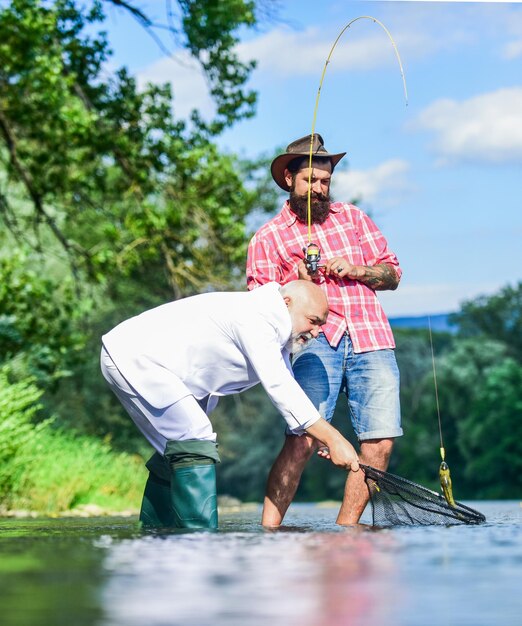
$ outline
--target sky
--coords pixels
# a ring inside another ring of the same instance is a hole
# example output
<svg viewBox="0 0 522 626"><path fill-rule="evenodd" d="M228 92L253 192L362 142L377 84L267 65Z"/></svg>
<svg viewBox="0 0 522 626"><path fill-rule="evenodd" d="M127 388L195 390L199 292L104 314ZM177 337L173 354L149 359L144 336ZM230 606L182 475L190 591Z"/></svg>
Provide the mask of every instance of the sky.
<svg viewBox="0 0 522 626"><path fill-rule="evenodd" d="M336 39L346 25L362 15L377 18L356 20L341 36L328 64L319 99L315 132L322 135L329 152L348 152L333 175L332 192L337 200L360 198L359 207L370 213L399 259L404 273L398 291L378 293L389 317L456 312L464 302L522 281L522 3L397 1L291 0L271 3L275 8L254 31L241 31L238 53L242 59L258 61L248 86L258 91L257 115L228 129L218 140L222 149L250 157L269 153L311 132L315 102L325 62ZM115 68L125 64L144 86L148 81L173 83L175 114L185 116L194 106L209 116L213 110L204 79L193 61L162 34L172 56L168 58L151 37L124 12L111 8L105 25L114 53L111 63ZM164 0L136 3L159 22L166 23ZM407 102L395 48L400 56L407 89Z"/></svg>

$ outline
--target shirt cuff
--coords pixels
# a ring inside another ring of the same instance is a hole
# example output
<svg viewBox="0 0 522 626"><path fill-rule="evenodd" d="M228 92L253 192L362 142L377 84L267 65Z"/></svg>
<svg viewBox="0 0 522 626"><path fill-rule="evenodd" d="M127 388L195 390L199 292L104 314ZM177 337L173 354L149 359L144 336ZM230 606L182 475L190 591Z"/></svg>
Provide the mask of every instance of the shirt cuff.
<svg viewBox="0 0 522 626"><path fill-rule="evenodd" d="M304 424L300 424L292 428L289 422L287 429L287 433L300 436L306 434L306 429L311 426L318 421L322 417L319 415L312 417L309 421L308 419Z"/></svg>

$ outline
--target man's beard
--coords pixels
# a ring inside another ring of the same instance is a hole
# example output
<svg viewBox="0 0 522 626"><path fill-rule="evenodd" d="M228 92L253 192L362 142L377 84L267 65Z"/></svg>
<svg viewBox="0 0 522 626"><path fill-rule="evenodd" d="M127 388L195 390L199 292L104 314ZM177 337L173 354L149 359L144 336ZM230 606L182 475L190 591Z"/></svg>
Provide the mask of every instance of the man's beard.
<svg viewBox="0 0 522 626"><path fill-rule="evenodd" d="M313 336L309 333L301 333L297 334L293 333L292 334L286 345L286 347L293 356L297 355L300 352L313 340ZM306 338L306 341L302 342L298 340L302 337Z"/></svg>
<svg viewBox="0 0 522 626"><path fill-rule="evenodd" d="M330 199L329 195L312 193L311 198L311 222L315 224L321 224L325 222L328 217L330 209ZM291 210L296 216L298 220L304 223L308 223L308 195L297 195L293 189L290 193L289 202Z"/></svg>

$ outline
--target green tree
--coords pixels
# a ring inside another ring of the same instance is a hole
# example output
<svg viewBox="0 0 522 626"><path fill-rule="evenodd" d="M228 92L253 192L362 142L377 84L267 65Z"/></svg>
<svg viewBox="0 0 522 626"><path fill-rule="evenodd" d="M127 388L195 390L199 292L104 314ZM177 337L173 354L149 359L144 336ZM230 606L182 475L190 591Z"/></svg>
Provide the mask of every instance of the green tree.
<svg viewBox="0 0 522 626"><path fill-rule="evenodd" d="M389 470L433 488L437 487L438 468L440 463L438 422L436 404L436 393L429 330L420 328L396 328L394 332L396 344L396 356L401 378L401 416L404 436L397 439L390 462ZM444 358L452 349L454 338L450 333L433 331L432 339L436 368L440 366ZM443 415L443 431L447 429L445 415Z"/></svg>
<svg viewBox="0 0 522 626"><path fill-rule="evenodd" d="M13 379L21 380L30 377L43 388L54 388L59 379L68 374L81 357L81 352L86 337L77 323L83 312L75 300L72 280L58 282L42 273L38 257L29 251L23 252L19 251L8 257L0 258L0 365L4 364Z"/></svg>
<svg viewBox="0 0 522 626"><path fill-rule="evenodd" d="M217 432L220 449L221 463L218 469L218 487L220 492L245 500L258 502L262 500L269 470L282 445L284 437L285 423L282 417L272 404L261 385L235 396L222 398L211 418Z"/></svg>
<svg viewBox="0 0 522 626"><path fill-rule="evenodd" d="M159 292L171 291L177 296L226 282L245 249L244 219L255 204L255 193L246 191L238 174L237 159L220 153L211 139L225 127L254 112L255 95L244 88L253 64L240 62L233 49L238 40L232 33L240 26L254 25L253 3L242 0L179 2L180 18L172 33L200 62L207 75L217 111L215 119L205 124L195 111L190 121L174 119L170 86L150 85L142 92L124 67L106 79L103 68L111 53L104 33L90 34L104 21L103 2L97 1L87 6L73 0L44 3L34 0L13 0L0 14L0 135L3 145L0 155L5 175L0 200L1 215L14 237L27 241L37 250L49 246L49 236L56 238L82 286L86 281L114 283L136 271L140 277L145 266L155 273ZM131 2L113 2L134 13L149 30L154 26Z"/></svg>
<svg viewBox="0 0 522 626"><path fill-rule="evenodd" d="M446 458L452 472L455 497L478 497L477 482L473 481L469 470L470 454L466 453L469 448L470 429L478 418L477 408L480 404L480 394L493 370L508 357L507 347L499 342L483 338L479 342L475 339L464 338L456 340L451 351L445 354L439 361L437 369L438 391L439 395L443 440L446 451ZM474 449L478 448L475 442Z"/></svg>
<svg viewBox="0 0 522 626"><path fill-rule="evenodd" d="M476 496L486 498L520 498L522 494L522 366L510 357L490 366L482 383L476 386L476 396L460 424L459 445L466 463L466 476Z"/></svg>
<svg viewBox="0 0 522 626"><path fill-rule="evenodd" d="M461 336L476 337L483 336L502 342L507 346L509 351L518 361L522 363L522 281L516 285L503 287L500 292L491 296L482 296L471 301L464 303L460 311L453 316L453 320L459 325Z"/></svg>
<svg viewBox="0 0 522 626"><path fill-rule="evenodd" d="M243 285L242 277L247 237L245 219L260 202L255 189L255 165L248 172L236 156L222 153L215 144L216 135L236 121L255 113L255 94L246 87L253 63L241 63L235 51L237 29L256 25L255 4L246 0L179 0L176 16L170 11L168 28L177 46L186 48L200 63L206 75L217 113L207 122L194 110L189 120L175 118L171 85L149 85L141 91L125 67L108 74L106 65L112 53L103 26L106 7L111 4L131 13L160 44L157 26L140 9L138 3L113 0L85 3L74 0L13 0L0 7L0 219L7 228L0 235L0 255L5 261L4 274L14 263L18 279L32 286L32 301L24 287L11 302L8 295L19 287L12 277L4 285L4 297L0 302L0 335L9 357L14 351L47 392L43 400L46 412L93 434L113 433L115 441L127 446L135 430L103 385L98 367L99 337L120 320L164 301L210 289ZM69 373L56 390L56 379Z"/></svg>
<svg viewBox="0 0 522 626"><path fill-rule="evenodd" d="M521 492L520 461L522 457L521 422L522 323L522 282L514 286L506 286L493 296L483 296L464 304L461 311L453 317L459 325L461 335L468 338L468 354L473 353L473 362L480 365L464 379L461 375L462 396L458 401L466 403L462 406L462 419L459 425L459 446L466 465L466 477L473 491L482 497L516 497Z"/></svg>
<svg viewBox="0 0 522 626"><path fill-rule="evenodd" d="M4 421L0 446L12 450L11 425L21 437L32 437L32 421L39 420L43 429L37 438L39 463L18 477L19 497L29 484L44 508L48 491L56 494L55 508L104 497L104 478L114 461L106 446L77 435L76 428L121 447L146 453L141 439L100 376L98 361L100 336L122 319L161 302L199 291L234 285L242 288L248 216L256 209L266 210L274 195L267 192L259 165L221 152L214 141L218 133L240 119L255 114L255 94L246 87L253 63L241 63L235 52L237 28L255 26L254 2L243 0L179 0L176 20L170 12L169 30L179 46L184 47L202 64L215 105L215 118L205 121L196 109L187 120L175 118L170 85L149 85L141 91L125 67L107 74L110 46L102 30L106 5L112 4L130 12L158 42L156 26L133 2L110 0L103 2L13 0L0 7L0 219L7 228L0 233L0 343L8 364L3 382L6 397L16 396L29 379L35 401L17 422ZM268 467L280 435L265 411L254 428L263 446L245 445L232 430L223 429L223 482L236 484L238 473L247 476L239 495L246 498L260 493L264 479L260 466ZM83 462L100 468L89 491L88 481L69 480L70 490L57 490L65 466L81 468ZM250 403L231 402L236 411L232 424L255 416L260 406L255 396ZM10 462L10 468L29 467L21 445ZM122 460L135 475L135 458ZM52 428L42 417L55 416ZM130 484L125 472L120 471L123 482ZM64 432L63 423L75 428Z"/></svg>

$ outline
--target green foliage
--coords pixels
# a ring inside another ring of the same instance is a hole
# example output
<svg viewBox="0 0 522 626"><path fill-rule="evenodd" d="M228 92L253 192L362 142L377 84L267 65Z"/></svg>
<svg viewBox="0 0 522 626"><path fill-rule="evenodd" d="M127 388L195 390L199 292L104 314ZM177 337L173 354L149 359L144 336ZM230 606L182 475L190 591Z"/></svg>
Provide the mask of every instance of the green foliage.
<svg viewBox="0 0 522 626"><path fill-rule="evenodd" d="M189 120L175 119L170 85L149 85L139 91L135 79L124 67L107 74L111 51L103 28L104 2L15 0L0 7L0 218L6 228L0 235L0 347L6 367L3 383L10 403L5 409L4 452L11 451L2 484L11 506L21 505L49 511L118 496L135 501L129 494L142 479L135 457L116 457L110 449L144 450L136 429L107 388L98 370L100 336L124 318L164 301L201 291L238 284L243 271L247 235L244 220L259 201L254 184L243 185L256 167L218 150L213 138L227 126L254 113L255 93L244 89L254 63L242 63L235 54L237 28L255 25L254 3L240 0L179 2L179 21L169 26L176 40L198 59L207 76L216 107L216 118L205 123L195 110ZM113 1L122 10L129 10L151 34L155 26L136 5ZM28 402L18 413L12 408L13 393ZM78 434L76 429L103 438L105 444ZM54 422L33 426L46 415L55 415ZM38 449L37 465L26 453Z"/></svg>
<svg viewBox="0 0 522 626"><path fill-rule="evenodd" d="M514 382L520 365L508 356L509 346L485 337L463 338L458 335L442 348L434 334L437 383L443 440L447 461L451 468L455 497L460 498L499 497L513 497L513 492L521 487L519 462L514 458L522 453L522 441L517 433L519 407ZM426 353L423 368L418 361L419 377L403 384L401 394L403 421L405 436L399 440L392 464L392 470L437 490L440 441L438 427L434 379L431 370L431 358ZM397 333L398 346L397 355L401 372L408 372L416 361L414 353L400 349L402 336ZM504 381L500 374L506 374L506 367L513 377ZM419 342L423 342L422 331L411 331L419 333ZM509 450L513 451L508 460L505 453Z"/></svg>
<svg viewBox="0 0 522 626"><path fill-rule="evenodd" d="M13 505L19 508L27 508L48 514L67 511L86 504L96 505L104 509L116 512L126 510L138 511L146 478L143 458L138 456L122 453L115 453L109 445L101 440L76 434L72 431L43 429L35 447L31 449L32 460L27 458L28 465L25 474L25 489L23 493L18 493Z"/></svg>
<svg viewBox="0 0 522 626"><path fill-rule="evenodd" d="M135 79L123 67L107 79L102 70L111 53L103 32L89 36L104 19L101 2L87 7L73 0L42 3L35 0L15 0L0 12L0 136L5 148L0 154L5 164L6 191L0 194L0 207L6 224L13 233L38 248L42 237L54 236L72 266L79 284L100 282L109 286L144 270L155 274L159 292L171 291L175 297L229 282L229 274L243 257L245 241L244 219L255 203L255 194L243 188L235 158L219 153L211 137L236 120L252 114L255 95L242 91L253 65L240 63L233 49L238 39L232 34L240 25L254 25L253 4L242 0L179 2L186 47L203 64L218 110L216 119L205 125L194 112L192 123L174 118L170 85L150 85L138 92ZM128 2L128 6L150 27L144 16Z"/></svg>
<svg viewBox="0 0 522 626"><path fill-rule="evenodd" d="M179 5L182 11L183 28L187 38L187 47L195 58L199 59L209 79L211 93L217 105L217 118L209 125L204 124L196 110L193 114L193 119L202 128L206 128L213 134L219 132L226 126L241 118L250 117L254 114L254 106L256 102L256 95L254 91L245 92L242 88L256 62L241 63L233 49L240 40L232 34L238 25L254 26L255 22L255 2L247 0L229 0L225 2L214 0L179 0Z"/></svg>
<svg viewBox="0 0 522 626"><path fill-rule="evenodd" d="M99 440L53 428L52 419L34 425L34 417L41 407L39 401L42 392L29 380L10 384L5 370L0 370L0 499L4 509L27 509L47 514L54 514L71 509L82 504L94 504L114 510L138 509L145 479L143 460L139 457L123 454L115 454L107 444Z"/></svg>
<svg viewBox="0 0 522 626"><path fill-rule="evenodd" d="M112 433L116 445L138 447L135 429L103 385L97 364L100 336L119 321L161 302L206 290L237 286L243 273L247 237L245 218L259 202L255 184L244 185L246 167L233 155L220 153L214 141L215 135L235 121L253 113L255 96L244 88L253 64L240 62L235 53L236 28L254 26L253 3L236 0L179 3L179 16L169 26L175 40L198 59L207 75L217 110L216 119L204 124L195 111L191 120L176 119L170 85L149 85L139 90L134 77L123 67L110 74L106 68L112 54L103 29L105 2L15 0L0 7L0 218L6 227L0 238L6 280L0 310L0 341L5 345L13 376L35 375L46 394L41 400L61 424L73 424L88 433ZM122 10L129 10L151 34L155 27L133 2L112 2ZM38 298L16 292L18 280L27 283ZM72 380L55 382L70 372ZM12 253L23 248L25 257ZM11 304L8 294L17 293Z"/></svg>
<svg viewBox="0 0 522 626"><path fill-rule="evenodd" d="M522 490L522 366L510 357L491 365L481 382L475 389L475 396L468 412L460 425L461 435L459 442L466 465L466 476L478 497L489 498L507 497L512 498L520 498Z"/></svg>
<svg viewBox="0 0 522 626"><path fill-rule="evenodd" d="M12 376L23 378L28 375L35 377L41 385L50 387L60 378L70 373L68 368L78 361L85 338L77 323L82 313L81 303L76 299L71 280L56 281L45 276L42 272L43 261L37 255L25 252L21 249L16 249L8 256L0 258L0 352L4 360L8 360Z"/></svg>
<svg viewBox="0 0 522 626"><path fill-rule="evenodd" d="M30 380L23 381L13 384L9 384L6 373L3 368L0 372L0 501L6 502L15 491L23 486L25 473L25 459L23 453L33 447L40 430L45 427L43 422L37 429L32 423L32 419L40 408L38 402L42 393Z"/></svg>
<svg viewBox="0 0 522 626"><path fill-rule="evenodd" d="M212 416L212 421L219 435L219 451L221 459L217 474L219 491L247 501L261 501L269 470L281 447L284 438L285 422L271 403L262 387L259 385L241 394L221 399L219 404Z"/></svg>
<svg viewBox="0 0 522 626"><path fill-rule="evenodd" d="M501 342L508 347L509 351L518 361L522 361L522 281L515 286L506 286L498 293L491 296L482 296L463 304L461 311L453 316L454 321L459 325L461 335L469 337L477 337L484 336Z"/></svg>

